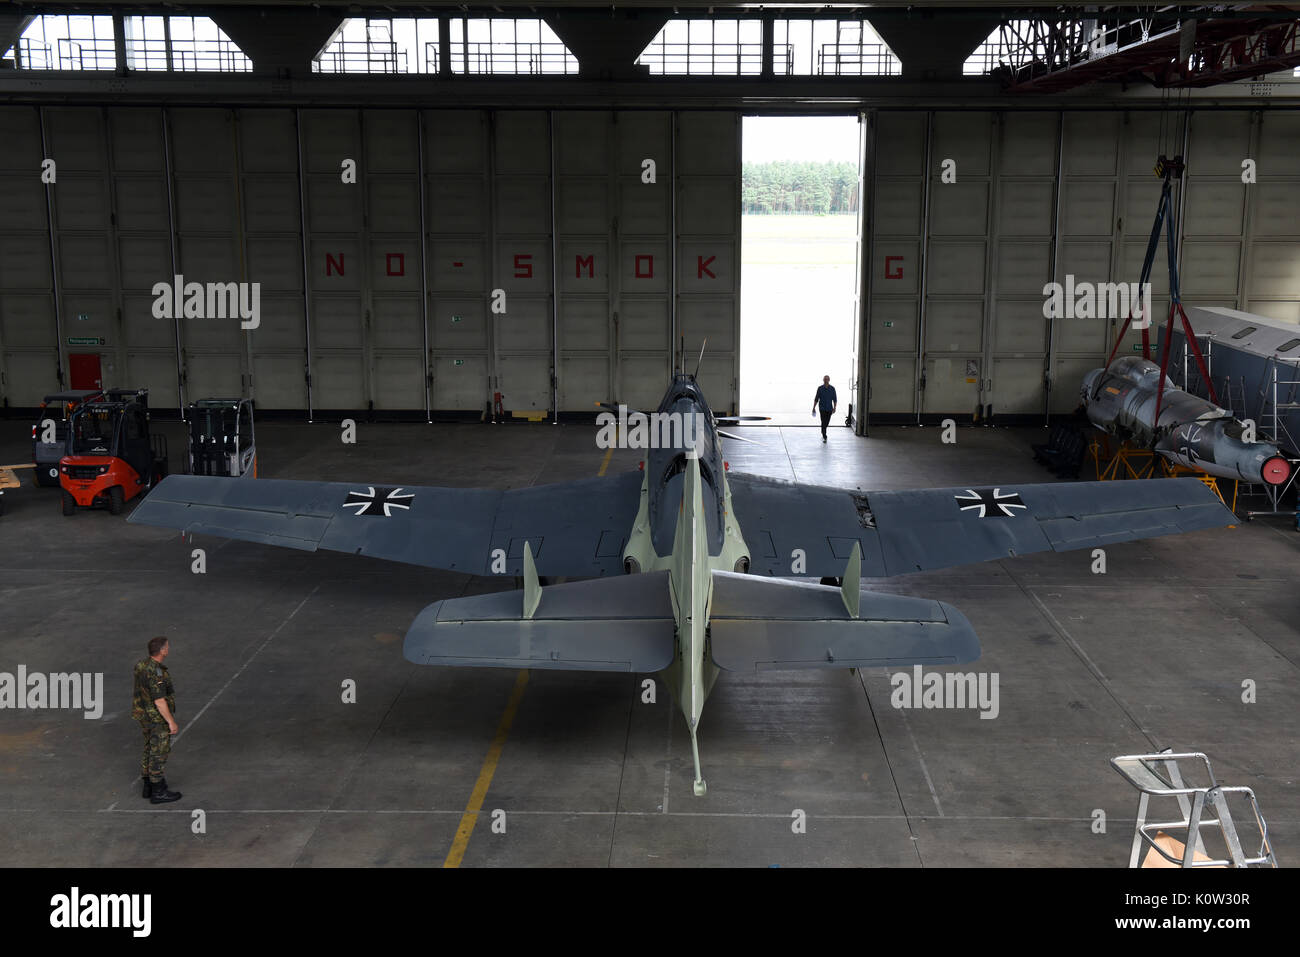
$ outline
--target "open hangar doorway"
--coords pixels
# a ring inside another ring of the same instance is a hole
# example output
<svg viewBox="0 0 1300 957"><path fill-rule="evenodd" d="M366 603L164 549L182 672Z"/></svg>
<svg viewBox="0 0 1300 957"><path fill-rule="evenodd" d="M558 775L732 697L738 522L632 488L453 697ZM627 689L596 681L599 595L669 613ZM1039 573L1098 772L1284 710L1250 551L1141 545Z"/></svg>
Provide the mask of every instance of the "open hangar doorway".
<svg viewBox="0 0 1300 957"><path fill-rule="evenodd" d="M859 115L842 116L745 116L742 131L742 223L740 412L769 416L775 425L817 425L819 420L810 414L817 385L829 374L840 404L835 418L842 423L856 383L858 314L856 285L859 272L861 180L861 137Z"/></svg>

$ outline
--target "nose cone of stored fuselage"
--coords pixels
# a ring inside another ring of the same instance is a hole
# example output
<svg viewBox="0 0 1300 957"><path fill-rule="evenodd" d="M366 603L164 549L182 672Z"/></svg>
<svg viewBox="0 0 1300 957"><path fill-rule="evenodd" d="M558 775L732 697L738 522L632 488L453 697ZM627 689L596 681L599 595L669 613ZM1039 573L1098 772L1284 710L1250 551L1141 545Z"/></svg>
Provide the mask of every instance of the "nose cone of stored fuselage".
<svg viewBox="0 0 1300 957"><path fill-rule="evenodd" d="M1291 465L1288 460L1280 456L1272 456L1265 461L1261 469L1261 474L1263 481L1271 485L1279 486L1285 484L1291 474Z"/></svg>
<svg viewBox="0 0 1300 957"><path fill-rule="evenodd" d="M1099 368L1093 370L1086 375L1083 380L1080 392L1080 398L1085 405L1091 401L1098 381L1104 373L1104 369Z"/></svg>

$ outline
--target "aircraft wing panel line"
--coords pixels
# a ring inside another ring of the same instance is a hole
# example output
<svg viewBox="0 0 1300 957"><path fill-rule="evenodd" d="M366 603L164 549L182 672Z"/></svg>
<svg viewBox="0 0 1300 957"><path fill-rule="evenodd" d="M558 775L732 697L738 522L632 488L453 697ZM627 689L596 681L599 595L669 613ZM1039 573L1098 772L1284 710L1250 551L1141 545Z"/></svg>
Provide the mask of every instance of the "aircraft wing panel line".
<svg viewBox="0 0 1300 957"><path fill-rule="evenodd" d="M636 516L642 474L631 472L613 476L512 490L450 488L175 475L164 479L134 510L127 521L305 550L325 549L480 575L517 575L522 572L524 542L529 542L538 574L547 576L596 577L622 572L622 543Z"/></svg>
<svg viewBox="0 0 1300 957"><path fill-rule="evenodd" d="M850 617L838 587L714 571L713 576L713 608L710 619L710 648L716 666L731 671L795 670L815 668L878 667L956 664L974 660L980 655L978 638L966 617L951 605L927 599L859 591L859 617Z"/></svg>
<svg viewBox="0 0 1300 957"><path fill-rule="evenodd" d="M751 571L772 576L841 576L854 541L862 548L862 576L884 577L1047 551L1063 551L1235 524L1236 519L1212 490L1196 479L1062 483L873 492L802 485L732 472L728 477L736 519L749 540L759 544L751 558Z"/></svg>
<svg viewBox="0 0 1300 957"><path fill-rule="evenodd" d="M481 667L521 667L542 669L650 673L668 668L676 653L674 614L668 589L668 571L655 572L544 586L533 618L523 619L525 591L517 590L438 601L426 607L411 625L404 642L404 656L413 663Z"/></svg>

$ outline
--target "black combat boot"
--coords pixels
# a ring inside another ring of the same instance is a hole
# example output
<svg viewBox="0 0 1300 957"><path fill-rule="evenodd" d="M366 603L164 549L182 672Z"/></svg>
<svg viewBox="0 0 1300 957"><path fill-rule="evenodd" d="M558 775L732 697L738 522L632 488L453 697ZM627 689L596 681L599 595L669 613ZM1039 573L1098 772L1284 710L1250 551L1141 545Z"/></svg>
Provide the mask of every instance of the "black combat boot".
<svg viewBox="0 0 1300 957"><path fill-rule="evenodd" d="M151 785L152 792L150 799L152 804L160 804L173 802L180 799L183 795L179 792L169 791L164 777L160 782Z"/></svg>
<svg viewBox="0 0 1300 957"><path fill-rule="evenodd" d="M142 776L143 786L142 797L146 799L150 799L152 792L151 784L148 775Z"/></svg>

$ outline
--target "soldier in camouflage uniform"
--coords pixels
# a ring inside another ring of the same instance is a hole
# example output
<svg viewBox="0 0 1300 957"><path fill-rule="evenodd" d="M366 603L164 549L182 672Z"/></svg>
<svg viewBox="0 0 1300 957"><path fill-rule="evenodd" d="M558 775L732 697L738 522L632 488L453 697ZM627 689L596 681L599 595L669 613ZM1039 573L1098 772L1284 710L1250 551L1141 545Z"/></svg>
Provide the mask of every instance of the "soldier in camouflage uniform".
<svg viewBox="0 0 1300 957"><path fill-rule="evenodd" d="M141 725L144 741L141 769L143 781L143 796L156 805L178 800L182 794L168 789L164 775L165 765L171 746L171 736L179 731L175 718L175 695L169 672L163 662L169 653L169 643L166 637L160 636L151 639L148 644L149 657L136 663L134 670L134 684L132 716Z"/></svg>

